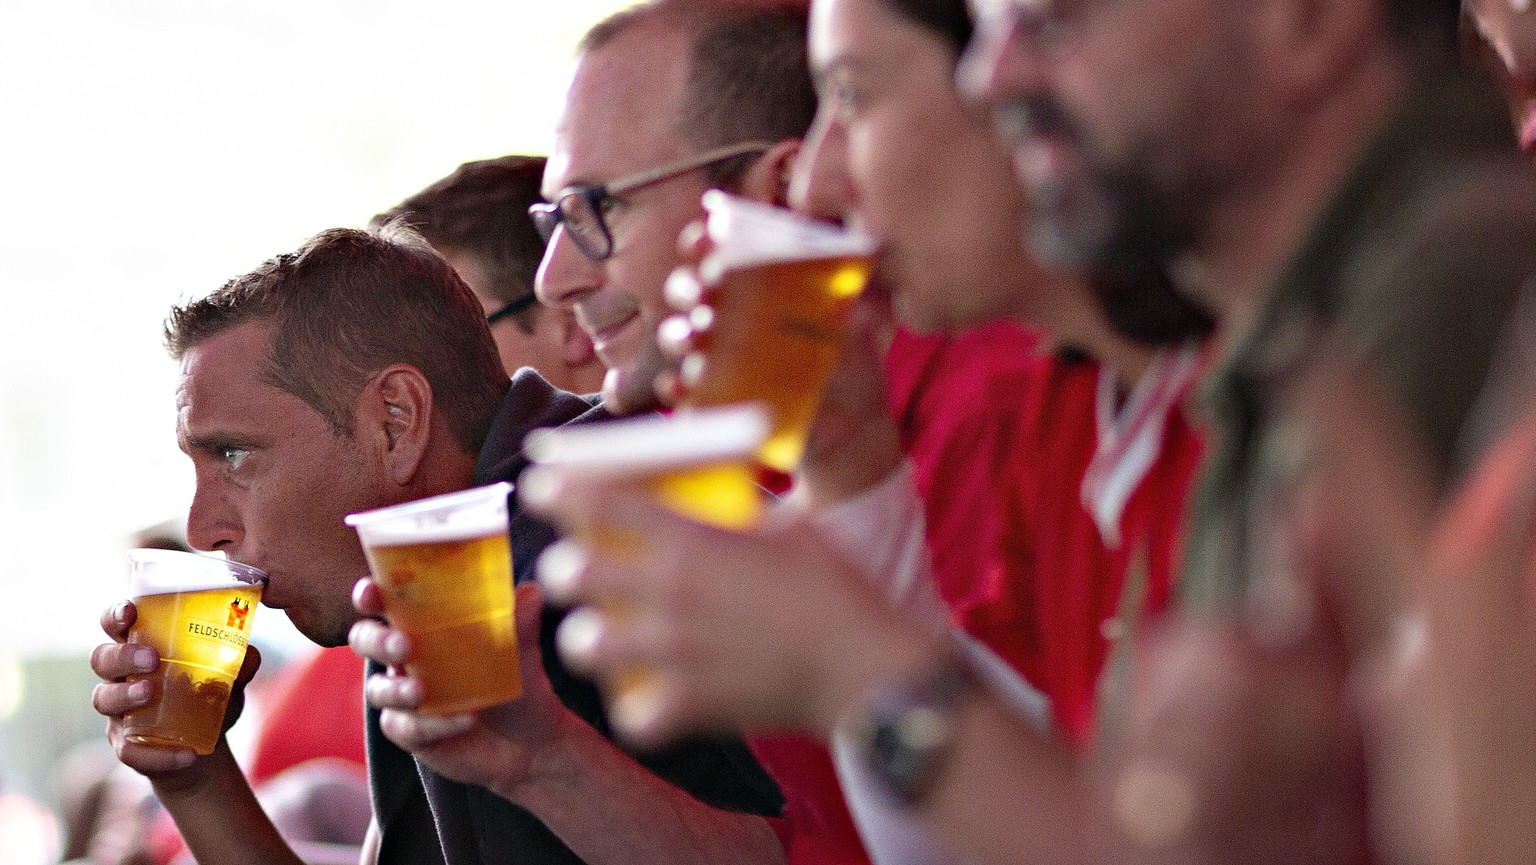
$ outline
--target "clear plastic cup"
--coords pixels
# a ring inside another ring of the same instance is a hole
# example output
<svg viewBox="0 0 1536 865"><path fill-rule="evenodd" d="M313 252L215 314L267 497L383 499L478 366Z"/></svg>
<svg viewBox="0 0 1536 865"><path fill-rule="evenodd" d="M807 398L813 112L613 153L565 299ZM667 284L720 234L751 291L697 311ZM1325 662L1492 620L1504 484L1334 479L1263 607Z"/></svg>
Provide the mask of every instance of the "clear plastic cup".
<svg viewBox="0 0 1536 865"><path fill-rule="evenodd" d="M405 671L422 682L424 713L451 714L476 710L518 699L522 691L514 617L514 579L508 534L508 498L513 486L504 482L346 516L346 523L356 529L383 597L390 624L405 633L412 644L412 658Z"/></svg>
<svg viewBox="0 0 1536 865"><path fill-rule="evenodd" d="M685 363L685 407L761 402L767 409L772 430L757 454L762 463L782 471L791 471L798 463L829 376L841 351L849 311L866 284L873 265L874 243L864 236L781 209L713 190L703 196L712 248L700 266L699 305L690 313L699 348ZM674 290L672 301L686 306L691 298Z"/></svg>
<svg viewBox="0 0 1536 865"><path fill-rule="evenodd" d="M156 683L152 703L124 717L126 739L139 743L190 748L202 755L212 754L220 735L233 683L244 661L254 617L267 576L259 569L213 556L156 549L130 550L130 594L138 613L127 641L152 646L162 659L154 672L129 676L130 681L150 680Z"/></svg>
<svg viewBox="0 0 1536 865"><path fill-rule="evenodd" d="M690 414L537 430L528 435L523 450L535 462L568 475L607 478L647 492L667 507L694 520L732 530L744 530L758 524L764 511L764 492L758 483L755 458L770 429L764 407L753 404L726 408L702 409ZM582 539L608 554L623 558L638 554L647 540L626 528L599 525L591 527ZM615 704L648 701L654 691L654 677L648 669L636 668L618 673L606 689ZM612 599L596 599L595 606L609 616L621 617L629 613L622 602Z"/></svg>

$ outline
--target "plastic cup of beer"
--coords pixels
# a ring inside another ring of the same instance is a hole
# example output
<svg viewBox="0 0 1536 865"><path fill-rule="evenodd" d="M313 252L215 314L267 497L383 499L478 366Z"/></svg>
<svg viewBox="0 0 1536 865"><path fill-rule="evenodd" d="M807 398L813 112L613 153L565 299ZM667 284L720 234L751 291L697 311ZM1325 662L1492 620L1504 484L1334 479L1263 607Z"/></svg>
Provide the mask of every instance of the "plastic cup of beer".
<svg viewBox="0 0 1536 865"><path fill-rule="evenodd" d="M784 472L794 469L803 453L806 437L845 337L848 312L864 288L873 264L874 245L867 237L778 208L712 190L703 196L712 248L699 267L701 302L691 314L701 350L685 361L685 406L713 406L757 401L767 405L772 431L757 455L764 464ZM690 298L673 295L674 303L686 306Z"/></svg>
<svg viewBox="0 0 1536 865"><path fill-rule="evenodd" d="M160 656L160 665L154 672L129 676L129 681L150 680L156 684L150 704L123 717L126 739L136 743L190 748L200 755L212 754L220 736L233 683L244 661L251 627L267 576L259 569L213 556L158 549L130 550L130 596L138 612L127 642L152 646Z"/></svg>
<svg viewBox="0 0 1536 865"><path fill-rule="evenodd" d="M522 690L514 616L513 572L508 533L508 496L513 486L504 482L346 516L346 523L357 530L391 625L405 633L412 645L412 660L404 666L407 674L418 679L423 687L422 713L457 714L517 700Z"/></svg>
<svg viewBox="0 0 1536 865"><path fill-rule="evenodd" d="M528 434L523 451L533 461L568 475L606 478L644 489L672 510L703 523L731 529L747 529L759 522L763 511L763 491L758 482L754 458L770 430L767 411L760 403L699 410L685 414L541 429ZM617 552L614 544L631 544L610 531L588 540Z"/></svg>
<svg viewBox="0 0 1536 865"><path fill-rule="evenodd" d="M760 404L698 410L688 414L536 430L528 435L523 448L529 458L566 476L606 478L647 492L671 510L702 523L733 530L745 530L759 523L764 512L763 491L757 481L756 456L770 429L766 410ZM616 713L650 702L655 676L647 669L622 670L608 685L607 692ZM590 528L582 539L605 553L622 558L638 554L646 540L626 529L598 525ZM628 612L620 602L599 599L594 605L609 617L624 617Z"/></svg>

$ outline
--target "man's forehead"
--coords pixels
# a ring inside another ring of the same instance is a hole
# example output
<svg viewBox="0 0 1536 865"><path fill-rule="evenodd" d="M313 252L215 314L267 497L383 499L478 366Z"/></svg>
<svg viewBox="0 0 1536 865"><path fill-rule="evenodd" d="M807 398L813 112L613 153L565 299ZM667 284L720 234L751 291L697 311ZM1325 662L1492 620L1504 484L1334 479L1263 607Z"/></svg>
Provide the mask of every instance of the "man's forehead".
<svg viewBox="0 0 1536 865"><path fill-rule="evenodd" d="M569 187L602 183L684 155L680 123L688 60L688 36L673 29L640 26L580 58L558 122L543 181L543 192L547 198Z"/></svg>
<svg viewBox="0 0 1536 865"><path fill-rule="evenodd" d="M185 418L195 420L212 417L260 416L263 405L271 405L274 399L290 395L263 379L271 330L265 323L249 322L223 331L203 340L183 353L176 397L177 412Z"/></svg>

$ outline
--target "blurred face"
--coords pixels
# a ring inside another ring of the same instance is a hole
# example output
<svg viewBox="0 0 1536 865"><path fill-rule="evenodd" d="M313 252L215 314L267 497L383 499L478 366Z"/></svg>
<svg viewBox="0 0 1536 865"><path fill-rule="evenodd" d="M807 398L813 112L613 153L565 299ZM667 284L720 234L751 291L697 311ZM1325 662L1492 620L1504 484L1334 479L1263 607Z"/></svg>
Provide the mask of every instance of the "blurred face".
<svg viewBox="0 0 1536 865"><path fill-rule="evenodd" d="M543 307L529 310L528 314L504 317L489 326L503 366L509 376L525 365L535 368L554 386L575 393L593 393L600 390L605 369L593 350L592 341L578 325L570 310ZM502 308L504 303L483 288L490 283L478 258L471 254L449 249L438 249L440 253L472 289L488 316ZM524 332L516 318L533 321L533 332Z"/></svg>
<svg viewBox="0 0 1536 865"><path fill-rule="evenodd" d="M812 8L809 48L820 99L817 120L796 164L792 195L797 208L823 218L844 219L872 236L880 246L880 281L890 290L894 311L903 322L920 329L957 328L1006 317L1032 314L1043 275L1023 254L1021 246L1025 220L1025 197L1011 171L1007 150L997 141L985 117L962 103L953 85L955 49L937 34L890 10L883 0L816 0Z"/></svg>
<svg viewBox="0 0 1536 865"><path fill-rule="evenodd" d="M1475 27L1502 67L1503 77L1520 146L1527 158L1536 159L1536 16L1527 0L1467 0L1465 5Z"/></svg>
<svg viewBox="0 0 1536 865"><path fill-rule="evenodd" d="M286 611L293 624L312 641L327 646L342 645L356 616L350 604L351 587L368 569L357 535L341 521L349 512L389 504L390 483L379 457L370 457L349 438L336 435L323 417L301 399L259 380L271 332L266 322L249 322L220 333L184 354L177 396L179 446L194 463L196 489L187 524L188 542L197 549L224 552L229 558L264 569L271 577L261 602Z"/></svg>
<svg viewBox="0 0 1536 865"><path fill-rule="evenodd" d="M979 28L960 71L963 87L990 109L1036 208L1031 245L1046 262L1084 269L1145 266L1148 261L1160 263L1198 242L1211 205L1248 161L1262 158L1254 149L1253 74L1242 58L1249 55L1240 25L1247 5L1215 0L969 0Z"/></svg>
<svg viewBox="0 0 1536 865"><path fill-rule="evenodd" d="M679 261L678 236L683 226L704 216L699 197L709 188L701 170L638 189L613 201L605 216L615 244L611 257L594 262L578 249L562 225L553 233L539 272L536 290L544 304L573 312L608 371L603 396L610 410L626 414L655 407L654 377L668 366L655 341L656 328L669 312L663 293L664 281ZM675 127L684 90L689 41L683 34L647 27L631 31L581 58L556 130L554 146L547 164L542 193L552 202L568 188L600 184L695 154L698 149L684 142Z"/></svg>

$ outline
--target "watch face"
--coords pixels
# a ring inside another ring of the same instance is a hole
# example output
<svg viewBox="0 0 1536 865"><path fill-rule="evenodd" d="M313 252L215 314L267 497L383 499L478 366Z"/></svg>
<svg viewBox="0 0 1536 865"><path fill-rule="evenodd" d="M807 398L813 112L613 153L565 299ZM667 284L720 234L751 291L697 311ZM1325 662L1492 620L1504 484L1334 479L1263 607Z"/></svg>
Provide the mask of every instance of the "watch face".
<svg viewBox="0 0 1536 865"><path fill-rule="evenodd" d="M948 657L917 681L893 683L881 689L872 701L859 736L868 767L883 785L909 806L919 804L937 779L953 743L957 714L972 691L969 670L958 657Z"/></svg>

